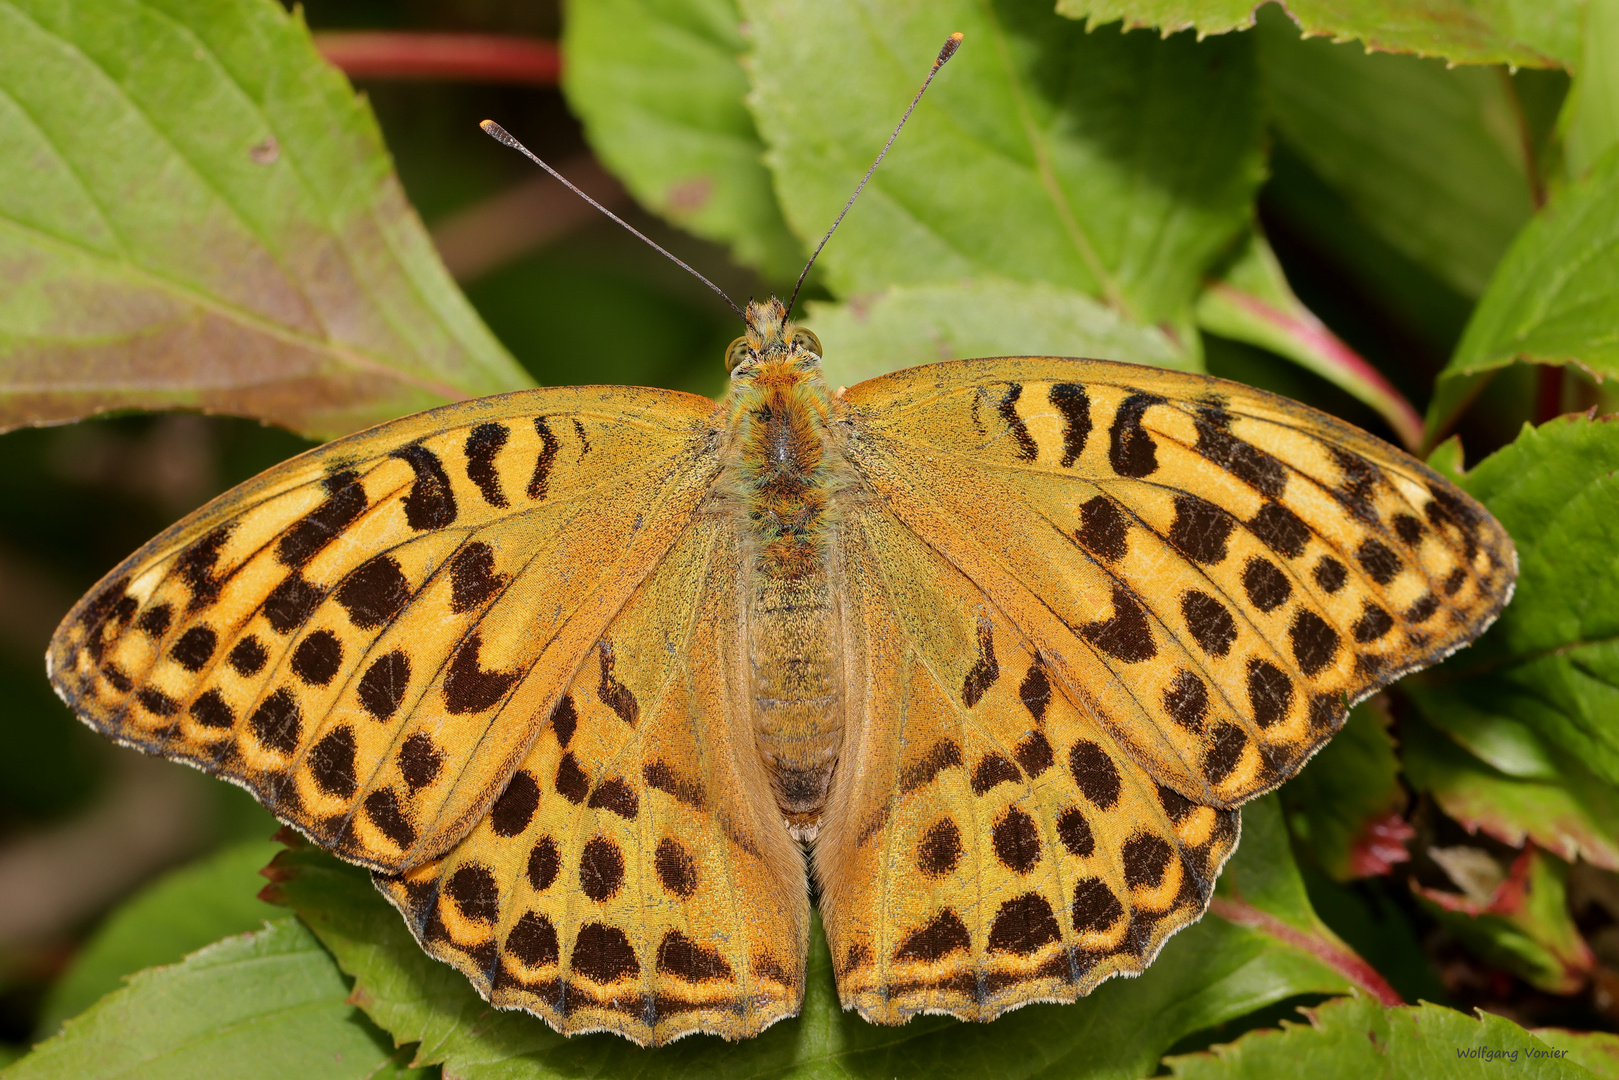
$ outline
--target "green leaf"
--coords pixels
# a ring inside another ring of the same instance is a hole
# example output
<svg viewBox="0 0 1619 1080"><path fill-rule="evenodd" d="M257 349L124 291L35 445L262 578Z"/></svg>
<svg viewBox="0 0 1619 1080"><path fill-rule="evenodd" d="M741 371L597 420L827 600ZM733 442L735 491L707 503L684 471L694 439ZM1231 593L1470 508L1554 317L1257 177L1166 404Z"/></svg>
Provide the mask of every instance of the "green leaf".
<svg viewBox="0 0 1619 1080"><path fill-rule="evenodd" d="M1340 40L1359 39L1367 49L1443 57L1453 62L1470 64L1499 63L1533 67L1576 65L1580 52L1581 5L1575 0L1369 0L1349 4L1338 0L1288 0L1286 10L1307 34ZM1217 34L1253 26L1259 5L1249 0L1057 0L1057 11L1071 18L1086 19L1091 27L1123 18L1127 27L1155 27L1166 33L1195 28L1201 34Z"/></svg>
<svg viewBox="0 0 1619 1080"><path fill-rule="evenodd" d="M1285 1024L1282 1030L1257 1031L1212 1052L1165 1059L1174 1076L1186 1080L1292 1080L1303 1075L1318 1078L1422 1077L1432 1080L1481 1076L1481 1066L1513 1067L1511 1074L1542 1078L1588 1078L1593 1075L1535 1036L1505 1018L1481 1011L1476 1018L1431 1004L1386 1009L1363 997L1336 1000L1305 1012L1309 1025Z"/></svg>
<svg viewBox="0 0 1619 1080"><path fill-rule="evenodd" d="M1563 995L1575 994L1588 980L1596 961L1574 924L1567 900L1568 864L1529 846L1522 851L1503 875L1490 854L1481 849L1463 846L1444 849L1430 848L1428 853L1465 891L1455 892L1413 885L1413 890L1426 910L1467 947L1487 961L1517 975L1548 993Z"/></svg>
<svg viewBox="0 0 1619 1080"><path fill-rule="evenodd" d="M444 1062L449 1073L470 1080L653 1071L658 1074L818 1077L932 1075L942 1071L988 1077L1025 1077L1047 1069L1064 1076L1132 1078L1151 1071L1159 1055L1183 1037L1298 995L1342 993L1358 984L1327 945L1336 941L1311 916L1273 799L1252 805L1245 840L1225 872L1242 880L1241 902L1287 931L1287 943L1273 934L1210 916L1174 937L1142 978L1110 981L1077 1005L1031 1005L985 1026L922 1017L899 1029L872 1026L839 1008L824 939L815 929L803 1014L743 1043L728 1046L711 1037L695 1037L656 1051L644 1051L613 1035L592 1035L563 1040L535 1017L495 1010L479 999L464 977L418 950L399 917L370 887L365 874L309 847L286 853L277 860L275 895L298 912L356 980L354 1000L399 1041L419 1041L418 1062Z"/></svg>
<svg viewBox="0 0 1619 1080"><path fill-rule="evenodd" d="M120 986L124 977L147 967L178 962L187 954L220 938L252 931L281 912L256 898L263 881L258 872L282 849L276 841L251 841L230 846L164 876L116 909L75 956L71 965L50 988L37 1027L42 1036L54 1033L63 1023Z"/></svg>
<svg viewBox="0 0 1619 1080"><path fill-rule="evenodd" d="M1086 295L1057 287L992 279L932 285L896 286L872 297L861 297L841 305L812 303L806 321L823 342L825 375L831 385L848 385L905 367L949 359L1017 355L1091 357L1196 371L1203 367L1195 355L1160 328L1137 326Z"/></svg>
<svg viewBox="0 0 1619 1080"><path fill-rule="evenodd" d="M1568 1059L1584 1067L1603 1080L1619 1080L1619 1035L1607 1032L1579 1032L1553 1028L1534 1029L1531 1033L1549 1046L1567 1051Z"/></svg>
<svg viewBox="0 0 1619 1080"><path fill-rule="evenodd" d="M1401 816L1407 802L1398 778L1399 765L1388 729L1390 719L1380 698L1360 704L1352 710L1342 730L1279 793L1292 832L1301 846L1328 875L1339 881L1387 873L1393 864L1407 860L1402 841L1411 835Z"/></svg>
<svg viewBox="0 0 1619 1080"><path fill-rule="evenodd" d="M947 0L923 6L867 5L848 0L747 0L742 6L751 26L754 112L769 149L767 156L787 218L801 236L819 235L830 225L887 138L949 30L966 36L821 258L832 291L844 298L889 287L983 276L1045 283L1100 298L1139 324L1183 320L1205 272L1248 226L1252 198L1262 176L1260 104L1251 42L1243 36L1206 41L1086 30L1051 13L1048 0L1008 0L994 5Z"/></svg>
<svg viewBox="0 0 1619 1080"><path fill-rule="evenodd" d="M1448 731L1484 732L1486 737L1468 745L1498 768L1517 775L1556 776L1555 766L1534 760L1531 749L1539 739L1579 762L1609 786L1619 781L1619 640L1619 567L1611 528L1619 514L1619 422L1567 416L1535 428L1526 427L1515 442L1480 463L1461 483L1505 526L1517 545L1520 573L1515 596L1496 623L1475 645L1408 685L1429 720Z"/></svg>
<svg viewBox="0 0 1619 1080"><path fill-rule="evenodd" d="M340 970L317 940L296 919L284 918L258 932L226 939L192 954L179 964L141 972L3 1073L7 1080L50 1080L57 1077L184 1078L365 1078L395 1074L391 1064L409 1053L395 1050L388 1039L347 1003L348 986Z"/></svg>
<svg viewBox="0 0 1619 1080"><path fill-rule="evenodd" d="M1529 840L1570 863L1578 857L1607 870L1619 870L1619 793L1570 759L1558 760L1550 776L1513 774L1497 769L1470 753L1448 734L1412 715L1403 728L1403 765L1408 780L1416 790L1430 793L1443 811L1470 831L1480 831L1516 848Z"/></svg>
<svg viewBox="0 0 1619 1080"><path fill-rule="evenodd" d="M255 416L322 438L455 398L519 388L530 381L487 331L449 278L395 178L370 109L316 53L301 20L270 0L106 0L87 8L41 0L0 0L0 165L8 179L0 193L0 427L69 419L109 409L185 407Z"/></svg>
<svg viewBox="0 0 1619 1080"><path fill-rule="evenodd" d="M563 84L570 105L583 121L592 147L644 206L698 235L730 244L737 259L775 280L791 282L801 268L805 254L784 220L763 161L764 146L744 103L749 84L740 59L745 47L735 0L599 0L569 7L563 42L566 59Z"/></svg>
<svg viewBox="0 0 1619 1080"><path fill-rule="evenodd" d="M1564 161L1570 175L1580 176L1610 148L1619 142L1619 0L1587 0L1581 63L1567 102L1562 126Z"/></svg>
<svg viewBox="0 0 1619 1080"><path fill-rule="evenodd" d="M1361 47L1321 39L1301 40L1296 26L1277 8L1269 8L1258 18L1258 55L1275 123L1285 139L1321 177L1341 193L1360 219L1392 246L1431 270L1468 297L1482 294L1493 269L1533 211L1533 194L1520 106L1511 81L1499 69L1447 67L1442 61L1365 52Z"/></svg>
<svg viewBox="0 0 1619 1080"><path fill-rule="evenodd" d="M1570 184L1521 232L1496 270L1439 382L1428 413L1430 430L1448 421L1465 401L1479 377L1519 361L1558 365L1575 363L1599 378L1619 374L1619 223L1619 150L1618 146L1603 156L1586 176Z"/></svg>
<svg viewBox="0 0 1619 1080"><path fill-rule="evenodd" d="M1423 441L1422 419L1411 404L1371 365L1328 329L1294 294L1271 247L1256 227L1219 280L1210 282L1197 301L1196 318L1199 328L1220 336L1260 346L1290 360L1335 384L1377 411L1410 449L1415 450Z"/></svg>

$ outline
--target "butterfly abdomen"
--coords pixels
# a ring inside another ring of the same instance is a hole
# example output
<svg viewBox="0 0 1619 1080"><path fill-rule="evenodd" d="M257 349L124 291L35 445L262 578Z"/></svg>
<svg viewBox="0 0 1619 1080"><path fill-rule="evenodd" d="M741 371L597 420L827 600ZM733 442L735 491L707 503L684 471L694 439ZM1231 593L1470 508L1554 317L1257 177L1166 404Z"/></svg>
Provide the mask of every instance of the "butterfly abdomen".
<svg viewBox="0 0 1619 1080"><path fill-rule="evenodd" d="M800 358L760 363L733 399L739 504L745 514L749 550L747 608L751 707L758 747L774 784L779 807L797 835L813 837L840 748L842 728L837 609L829 562L830 494L838 480L840 459L827 443L827 421L832 402L817 366Z"/></svg>

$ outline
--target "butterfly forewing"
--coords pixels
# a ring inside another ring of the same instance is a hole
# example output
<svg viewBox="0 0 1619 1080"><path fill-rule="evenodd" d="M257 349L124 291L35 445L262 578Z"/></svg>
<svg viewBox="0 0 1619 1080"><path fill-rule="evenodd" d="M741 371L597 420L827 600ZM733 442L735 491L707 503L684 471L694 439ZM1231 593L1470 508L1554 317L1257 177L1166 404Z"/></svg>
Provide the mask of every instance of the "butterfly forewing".
<svg viewBox="0 0 1619 1080"><path fill-rule="evenodd" d="M1158 781L1198 803L1231 808L1288 778L1341 724L1349 703L1474 638L1507 601L1515 575L1515 555L1506 533L1469 497L1412 458L1313 410L1237 384L1098 361L1030 359L959 362L911 369L851 388L844 446L855 471L904 524L962 572L1029 637L1057 681Z"/></svg>
<svg viewBox="0 0 1619 1080"><path fill-rule="evenodd" d="M697 520L611 624L562 697L548 725L487 817L444 857L378 883L404 913L423 948L463 970L493 1004L535 1011L564 1033L611 1029L642 1043L664 1043L697 1030L744 1038L799 1009L807 944L808 904L802 857L781 821L752 744L740 658L740 544L735 522L727 515Z"/></svg>
<svg viewBox="0 0 1619 1080"><path fill-rule="evenodd" d="M397 421L305 454L228 493L130 557L69 615L53 639L49 660L58 691L92 726L141 749L194 763L249 787L275 813L342 855L379 869L399 870L445 850L472 827L511 775L559 694L623 601L683 529L719 467L710 431L713 403L692 396L640 389L587 388L529 391L453 406Z"/></svg>

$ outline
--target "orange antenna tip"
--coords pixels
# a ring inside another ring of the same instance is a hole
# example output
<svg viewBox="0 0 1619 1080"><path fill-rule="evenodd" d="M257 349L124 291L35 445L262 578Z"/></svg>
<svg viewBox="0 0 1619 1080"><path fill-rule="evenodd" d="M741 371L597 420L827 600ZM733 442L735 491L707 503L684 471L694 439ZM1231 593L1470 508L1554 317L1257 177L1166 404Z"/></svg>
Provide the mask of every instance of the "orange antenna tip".
<svg viewBox="0 0 1619 1080"><path fill-rule="evenodd" d="M936 66L942 65L952 57L964 39L964 33L956 32L950 35L942 48L936 61Z"/></svg>

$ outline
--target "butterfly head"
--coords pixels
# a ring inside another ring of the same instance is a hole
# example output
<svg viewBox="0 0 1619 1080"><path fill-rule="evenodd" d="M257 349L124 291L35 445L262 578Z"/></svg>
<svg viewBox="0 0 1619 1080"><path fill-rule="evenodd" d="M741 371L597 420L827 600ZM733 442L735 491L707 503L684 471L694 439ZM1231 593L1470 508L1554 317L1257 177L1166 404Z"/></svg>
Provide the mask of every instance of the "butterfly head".
<svg viewBox="0 0 1619 1080"><path fill-rule="evenodd" d="M725 363L734 380L751 375L762 362L788 362L806 366L819 365L822 346L814 333L788 320L786 309L779 299L771 297L765 301L750 301L745 312L746 333L732 342L726 351Z"/></svg>

